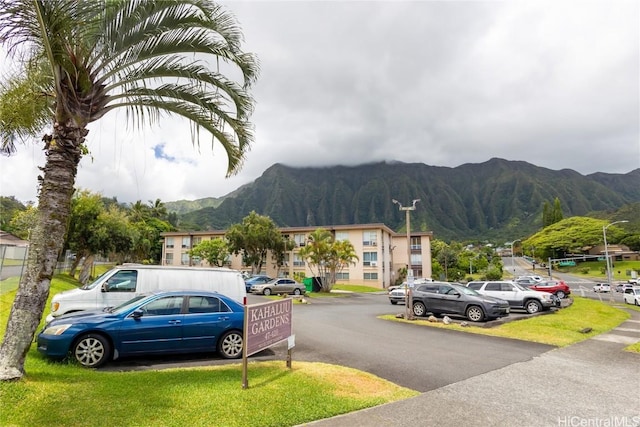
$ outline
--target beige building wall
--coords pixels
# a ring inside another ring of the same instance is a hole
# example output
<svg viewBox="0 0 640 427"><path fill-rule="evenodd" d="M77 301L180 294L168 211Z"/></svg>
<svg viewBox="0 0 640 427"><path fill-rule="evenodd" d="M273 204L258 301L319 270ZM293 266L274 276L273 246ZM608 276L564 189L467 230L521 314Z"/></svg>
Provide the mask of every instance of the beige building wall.
<svg viewBox="0 0 640 427"><path fill-rule="evenodd" d="M398 270L406 267L408 256L406 235L396 233L384 224L365 224L357 225L325 226L321 227L330 231L336 239L350 241L358 258L356 264L349 266L339 273L337 283L354 284L385 288L393 284L398 276ZM206 261L196 260L189 256L188 251L203 240L225 237L225 230L215 231L177 232L161 233L164 238L162 265L207 265ZM300 247L304 246L308 240L308 235L320 227L286 227L280 229L283 235L296 242L296 248L285 256L285 265L278 268L269 254L261 272L254 272L276 277L282 276L293 277L297 272L311 278L315 274L298 254ZM431 239L433 234L429 232L411 233L411 250L412 268L415 277L431 277ZM251 273L250 268L242 264L241 256L232 255L227 265L230 268Z"/></svg>

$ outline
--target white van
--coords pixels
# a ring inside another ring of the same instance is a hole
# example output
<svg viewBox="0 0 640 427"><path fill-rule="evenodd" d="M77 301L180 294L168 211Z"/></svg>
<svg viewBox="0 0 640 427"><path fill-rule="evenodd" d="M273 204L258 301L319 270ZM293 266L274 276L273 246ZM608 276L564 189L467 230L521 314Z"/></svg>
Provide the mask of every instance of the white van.
<svg viewBox="0 0 640 427"><path fill-rule="evenodd" d="M178 290L191 289L215 291L232 298L242 304L246 304L246 290L244 281L239 271L223 268L180 267L127 264L116 267L104 273L93 282L82 287L57 294L52 298L51 313L45 320L48 322L59 316L68 313L86 310L93 310L119 305L142 293L159 290Z"/></svg>

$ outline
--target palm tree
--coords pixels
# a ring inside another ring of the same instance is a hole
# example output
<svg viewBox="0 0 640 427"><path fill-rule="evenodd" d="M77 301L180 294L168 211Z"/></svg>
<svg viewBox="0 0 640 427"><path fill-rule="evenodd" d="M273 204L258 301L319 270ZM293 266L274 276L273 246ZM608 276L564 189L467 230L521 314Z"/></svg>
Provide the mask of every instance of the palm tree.
<svg viewBox="0 0 640 427"><path fill-rule="evenodd" d="M228 159L227 177L237 172L253 138L249 117L253 109L253 99L248 91L259 73L256 56L241 51L242 34L235 18L210 0L0 0L0 42L23 69L0 87L0 143L3 150L9 153L15 150L15 143L40 134L47 159L39 179L38 223L32 235L27 271L18 289L0 351L0 380L20 379L24 374L24 361L43 313L56 263L64 241L78 164L89 149L87 126L113 110L123 108L136 127L156 123L166 114L180 115L192 124L192 141L197 144L201 130L225 149ZM222 62L242 76L241 83L227 78L218 69ZM48 123L52 129L44 131Z"/></svg>

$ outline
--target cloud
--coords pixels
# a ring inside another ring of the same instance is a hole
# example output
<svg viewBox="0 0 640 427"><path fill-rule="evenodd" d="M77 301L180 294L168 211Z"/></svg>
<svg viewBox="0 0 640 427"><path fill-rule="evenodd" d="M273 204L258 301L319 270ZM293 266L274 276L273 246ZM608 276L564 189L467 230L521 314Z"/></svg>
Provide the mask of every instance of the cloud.
<svg viewBox="0 0 640 427"><path fill-rule="evenodd" d="M77 185L129 202L160 199L164 201L222 196L259 177L273 163L303 167L362 164L386 159L453 167L466 163L480 163L494 157L524 161L552 169L573 169L585 175L593 172L626 173L640 166L640 31L638 2L576 1L528 2L491 1L483 2L432 1L392 2L315 1L311 2L234 1L223 3L238 17L246 40L245 49L259 55L262 71L253 91L257 103L253 118L256 138L239 174L226 179L227 163L223 148L204 137L194 146L188 124L168 117L158 126L134 131L124 126L124 114L111 114L89 128L89 155L82 160ZM0 193L34 200L37 168L44 161L39 146L22 147L18 157L0 160Z"/></svg>

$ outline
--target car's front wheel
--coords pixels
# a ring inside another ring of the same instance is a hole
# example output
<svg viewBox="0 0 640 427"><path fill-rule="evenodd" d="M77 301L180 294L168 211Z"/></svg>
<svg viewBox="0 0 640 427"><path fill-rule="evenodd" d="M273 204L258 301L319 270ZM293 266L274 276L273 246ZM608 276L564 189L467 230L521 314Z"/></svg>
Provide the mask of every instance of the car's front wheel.
<svg viewBox="0 0 640 427"><path fill-rule="evenodd" d="M528 300L525 304L525 310L530 314L534 314L539 312L542 310L542 306L540 302L536 300Z"/></svg>
<svg viewBox="0 0 640 427"><path fill-rule="evenodd" d="M85 367L92 368L96 368L101 366L109 360L111 353L111 346L109 342L104 336L97 334L87 334L80 337L75 343L72 350L73 355L76 361Z"/></svg>
<svg viewBox="0 0 640 427"><path fill-rule="evenodd" d="M398 302L394 300L390 300L390 302L392 305L396 305L397 303Z"/></svg>
<svg viewBox="0 0 640 427"><path fill-rule="evenodd" d="M263 291L263 295L270 296L272 292L270 288L265 288Z"/></svg>
<svg viewBox="0 0 640 427"><path fill-rule="evenodd" d="M556 296L561 299L565 298L566 296L566 294L562 291L560 290L556 292Z"/></svg>
<svg viewBox="0 0 640 427"><path fill-rule="evenodd" d="M224 334L219 340L217 349L219 354L224 358L228 359L232 359L241 357L242 353L243 345L243 341L242 334L238 331L231 331Z"/></svg>
<svg viewBox="0 0 640 427"><path fill-rule="evenodd" d="M413 307L413 312L415 316L421 317L425 315L427 310L426 311L426 307L423 302L417 301L419 302L414 302Z"/></svg>
<svg viewBox="0 0 640 427"><path fill-rule="evenodd" d="M471 306L467 308L466 313L466 317L471 321L475 322L479 322L483 320L485 316L482 308L478 306Z"/></svg>

